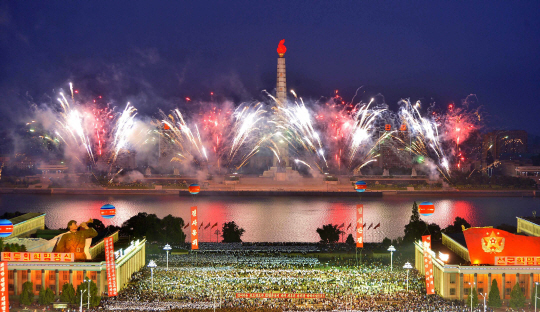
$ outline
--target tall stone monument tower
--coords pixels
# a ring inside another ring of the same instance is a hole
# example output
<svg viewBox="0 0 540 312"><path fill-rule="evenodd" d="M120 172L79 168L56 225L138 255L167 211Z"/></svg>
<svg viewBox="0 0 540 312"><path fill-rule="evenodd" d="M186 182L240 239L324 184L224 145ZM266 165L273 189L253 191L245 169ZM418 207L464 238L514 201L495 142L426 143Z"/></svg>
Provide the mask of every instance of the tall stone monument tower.
<svg viewBox="0 0 540 312"><path fill-rule="evenodd" d="M279 56L277 64L277 75L276 94L276 98L278 101L278 105L284 106L286 101L286 65L284 55L286 51L286 48L284 44L284 39L279 42L277 50Z"/></svg>
<svg viewBox="0 0 540 312"><path fill-rule="evenodd" d="M278 107L285 107L287 99L286 78L286 64L284 56L287 49L284 44L285 40L283 38L279 43L277 50L278 54L277 65L277 74L276 95L277 103ZM280 154L281 163L278 164L277 158L274 158L273 166L284 167L289 167L288 143L284 142L278 143Z"/></svg>

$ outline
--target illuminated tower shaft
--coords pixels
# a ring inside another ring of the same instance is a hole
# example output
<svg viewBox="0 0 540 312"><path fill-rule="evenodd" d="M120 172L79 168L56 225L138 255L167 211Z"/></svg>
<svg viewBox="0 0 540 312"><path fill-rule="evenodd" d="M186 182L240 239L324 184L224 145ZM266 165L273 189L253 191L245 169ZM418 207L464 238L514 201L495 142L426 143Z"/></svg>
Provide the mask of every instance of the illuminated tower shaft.
<svg viewBox="0 0 540 312"><path fill-rule="evenodd" d="M285 105L286 99L286 69L285 58L283 57L279 57L277 61L277 78L276 93L276 97L278 101L278 105L283 106Z"/></svg>
<svg viewBox="0 0 540 312"><path fill-rule="evenodd" d="M285 107L287 98L286 79L286 65L284 55L286 51L286 47L284 45L284 40L280 40L277 51L279 56L277 62L277 76L276 93L277 105L280 107ZM278 142L279 152L281 162L280 166L290 167L289 161L288 148L289 148L287 142ZM276 157L274 157L273 165L278 167L278 162Z"/></svg>

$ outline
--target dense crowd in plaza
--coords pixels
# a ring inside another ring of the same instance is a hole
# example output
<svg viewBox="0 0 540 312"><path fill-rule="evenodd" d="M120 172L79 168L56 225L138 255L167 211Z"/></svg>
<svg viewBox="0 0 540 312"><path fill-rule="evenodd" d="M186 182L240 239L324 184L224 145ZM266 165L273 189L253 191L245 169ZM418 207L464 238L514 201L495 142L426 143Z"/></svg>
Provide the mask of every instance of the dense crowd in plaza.
<svg viewBox="0 0 540 312"><path fill-rule="evenodd" d="M166 269L166 256L151 255L158 265L153 274L153 283L149 269L145 269L133 275L131 283L115 298L107 299L102 303L106 309L128 311L161 311L173 309L206 309L215 307L260 308L287 310L346 310L369 311L469 311L468 307L456 302L448 301L434 295L430 296L425 295L424 278L411 271L409 275L409 291L407 291L407 272L396 264L392 273L389 266L378 262L362 264L359 268L327 266L322 264L315 258L301 257L230 255L219 253L206 254L169 255L169 269ZM284 299L236 298L236 293L274 293L300 293L325 294L325 298L311 299Z"/></svg>

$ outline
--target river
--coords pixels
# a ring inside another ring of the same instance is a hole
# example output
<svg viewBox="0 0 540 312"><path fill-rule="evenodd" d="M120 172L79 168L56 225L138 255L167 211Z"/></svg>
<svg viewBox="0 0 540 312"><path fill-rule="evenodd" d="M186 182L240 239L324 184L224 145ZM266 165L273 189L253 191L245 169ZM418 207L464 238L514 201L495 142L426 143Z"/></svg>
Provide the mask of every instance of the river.
<svg viewBox="0 0 540 312"><path fill-rule="evenodd" d="M190 207L194 205L198 206L199 222L214 224L218 221L220 229L223 222L234 221L246 231L242 238L245 242L315 242L319 240L316 229L324 224L346 224L343 228L348 233L353 233L356 215L355 210L356 204L363 204L365 221L368 227L373 224L372 228L365 231L365 241L379 241L386 237L393 239L403 235L404 226L409 222L413 202L432 201L437 209L434 214L428 217L422 217L425 221L437 223L443 228L452 223L456 216L464 218L473 226L494 226L504 223L516 226L516 216L530 216L534 210L540 211L540 198L502 197L444 197L386 196L379 198L366 198L362 199L331 197L324 198L294 197L252 197L246 198L230 196L212 197L193 197L134 195L48 195L26 194L1 194L0 199L0 213L20 211L25 212L46 212L46 225L50 228L66 227L68 220L74 219L80 222L93 218L100 218L105 225L113 224L119 226L132 216L140 212L154 213L161 218L169 214L188 220ZM107 220L100 217L99 208L105 204L115 205L117 213L115 218ZM215 229L210 227L199 234L201 241L216 241ZM373 229L380 222L380 228Z"/></svg>

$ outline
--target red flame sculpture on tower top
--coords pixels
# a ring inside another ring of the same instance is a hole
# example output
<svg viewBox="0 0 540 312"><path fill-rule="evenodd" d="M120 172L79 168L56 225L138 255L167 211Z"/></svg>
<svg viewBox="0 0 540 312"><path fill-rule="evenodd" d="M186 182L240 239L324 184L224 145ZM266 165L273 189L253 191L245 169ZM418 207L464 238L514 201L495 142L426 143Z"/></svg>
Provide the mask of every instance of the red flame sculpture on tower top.
<svg viewBox="0 0 540 312"><path fill-rule="evenodd" d="M284 44L285 40L286 39L283 39L279 42L277 50L279 57L284 57L284 55L287 49L286 48Z"/></svg>

